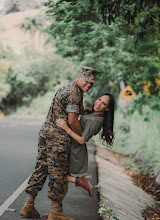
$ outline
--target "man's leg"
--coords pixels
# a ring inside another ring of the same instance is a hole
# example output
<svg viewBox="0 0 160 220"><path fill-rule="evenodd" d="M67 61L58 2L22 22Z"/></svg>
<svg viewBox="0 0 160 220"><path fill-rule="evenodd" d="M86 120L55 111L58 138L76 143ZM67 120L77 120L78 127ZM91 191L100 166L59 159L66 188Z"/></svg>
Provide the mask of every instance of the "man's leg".
<svg viewBox="0 0 160 220"><path fill-rule="evenodd" d="M64 198L68 191L69 182L68 181L65 185L64 192L62 197L62 201L63 203ZM49 213L50 212L47 213L42 215L42 218L48 219ZM62 206L62 202L61 204L61 206ZM63 212L63 209L62 210ZM62 207L61 207L61 208L62 208Z"/></svg>
<svg viewBox="0 0 160 220"><path fill-rule="evenodd" d="M32 218L39 218L40 216L40 215L34 207L34 201L37 194L42 188L46 179L48 171L47 164L47 156L46 143L46 139L41 137L39 137L38 150L37 162L36 165L35 170L31 176L28 183L26 190L27 196L26 202L24 206L21 211L20 215L25 217Z"/></svg>
<svg viewBox="0 0 160 220"><path fill-rule="evenodd" d="M66 178L68 171L68 164L69 150L69 146L61 144L56 143L51 140L47 140L48 158L47 157L48 165L48 172L49 178L48 191L48 195L51 200L52 200L51 205L51 207L48 218L50 220L57 219L61 220L65 219L68 220L72 220L74 219L64 214L62 210L62 202L64 197L65 191L68 188L66 184L67 184Z"/></svg>
<svg viewBox="0 0 160 220"><path fill-rule="evenodd" d="M67 175L66 177L67 183L65 185L64 194L63 192L62 203L63 201L63 200L68 191L68 188L69 182L73 183L77 186L79 186L83 188L88 191L89 195L92 196L93 196L93 186L88 182L90 181L88 181L86 176L79 177L75 177L71 175ZM48 219L49 213L45 214L44 215L43 213L42 218ZM89 177L88 178L89 180Z"/></svg>

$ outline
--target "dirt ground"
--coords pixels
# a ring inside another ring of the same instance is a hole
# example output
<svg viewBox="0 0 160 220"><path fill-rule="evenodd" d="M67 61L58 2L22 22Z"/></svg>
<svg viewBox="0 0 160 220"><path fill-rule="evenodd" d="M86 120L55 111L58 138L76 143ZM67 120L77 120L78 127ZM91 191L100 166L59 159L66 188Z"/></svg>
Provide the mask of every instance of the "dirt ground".
<svg viewBox="0 0 160 220"><path fill-rule="evenodd" d="M155 201L160 201L160 185L158 185L155 181L155 177L151 175L145 175L142 173L139 175L137 175L133 174L132 177L134 184L141 188L146 192L150 194L153 199L155 199ZM151 207L147 206L147 208L142 211L142 216L143 216L145 220L160 220L160 206L158 207Z"/></svg>
<svg viewBox="0 0 160 220"><path fill-rule="evenodd" d="M130 177L131 175L134 184L145 191L146 192L156 201L159 201L160 203L160 185L158 185L155 181L155 176L151 175L152 174L147 174L147 175L142 173L142 172L139 174L137 174L134 172L126 170L126 172ZM157 204L157 207L151 207L147 206L145 210L144 208L142 211L142 216L143 216L145 220L160 220L160 204ZM125 157L121 155L118 155L120 161L123 158ZM117 158L117 153L116 156Z"/></svg>
<svg viewBox="0 0 160 220"><path fill-rule="evenodd" d="M156 201L160 202L160 184L159 186L155 181L155 176L148 174L146 175L141 172L140 174L136 174L135 172L129 171L126 168L126 173L133 178L132 179L132 180L135 185L142 189L146 192ZM157 207L151 207L147 206L145 210L144 208L142 211L142 215L145 220L160 220L160 203L159 204L158 202ZM118 159L121 164L121 159L125 158L127 156L121 155L123 154L118 154L112 151L108 150L109 151L113 153L116 158L117 159ZM125 166L124 163L122 166L126 167Z"/></svg>
<svg viewBox="0 0 160 220"><path fill-rule="evenodd" d="M102 216L104 220L112 219L127 220L142 220L146 219L142 215L142 210L147 208L147 205L151 207L152 206L156 207L155 200L147 193L141 188L135 185L131 176L126 174L131 171L130 167L126 165L124 167L124 162L129 160L123 155L119 155L110 150L98 145L97 144L96 159L98 170L98 177L100 188L100 192L99 194L101 203L105 206L105 210ZM127 166L129 170L126 170ZM112 214L109 213L112 211Z"/></svg>

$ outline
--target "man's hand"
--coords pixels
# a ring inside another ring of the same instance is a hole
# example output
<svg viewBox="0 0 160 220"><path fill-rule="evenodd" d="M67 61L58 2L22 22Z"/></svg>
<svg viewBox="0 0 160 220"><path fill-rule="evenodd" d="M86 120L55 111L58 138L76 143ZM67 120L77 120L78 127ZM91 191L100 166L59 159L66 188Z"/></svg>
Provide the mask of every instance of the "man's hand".
<svg viewBox="0 0 160 220"><path fill-rule="evenodd" d="M73 113L69 112L68 115L68 122L71 127L73 131L79 135L81 135L83 131L80 123L78 119L78 114L77 113Z"/></svg>

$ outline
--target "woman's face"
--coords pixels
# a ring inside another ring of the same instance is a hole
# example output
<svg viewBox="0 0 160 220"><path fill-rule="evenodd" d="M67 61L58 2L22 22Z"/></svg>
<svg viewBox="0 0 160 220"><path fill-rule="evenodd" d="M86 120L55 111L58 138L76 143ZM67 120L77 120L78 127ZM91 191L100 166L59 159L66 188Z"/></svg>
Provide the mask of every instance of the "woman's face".
<svg viewBox="0 0 160 220"><path fill-rule="evenodd" d="M108 109L109 101L109 96L107 95L105 95L100 97L95 101L94 106L94 110L95 112L103 114L105 111L110 110Z"/></svg>

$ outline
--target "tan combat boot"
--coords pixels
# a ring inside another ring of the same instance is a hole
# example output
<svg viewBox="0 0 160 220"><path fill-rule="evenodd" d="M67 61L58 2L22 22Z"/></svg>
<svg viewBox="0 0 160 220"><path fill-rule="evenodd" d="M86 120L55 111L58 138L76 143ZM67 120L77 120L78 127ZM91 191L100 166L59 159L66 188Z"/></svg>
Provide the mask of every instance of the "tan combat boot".
<svg viewBox="0 0 160 220"><path fill-rule="evenodd" d="M38 212L34 207L34 203L35 197L29 194L27 196L26 202L20 213L20 217L21 216L28 218L40 218L40 214Z"/></svg>
<svg viewBox="0 0 160 220"><path fill-rule="evenodd" d="M63 192L62 202L68 190L68 185L69 185L68 181L65 185L64 194ZM43 214L42 217L43 218L48 219L49 213L45 213L47 214ZM61 205L61 210L62 208L62 203ZM62 209L62 211L63 211L63 210Z"/></svg>
<svg viewBox="0 0 160 220"><path fill-rule="evenodd" d="M68 216L63 213L61 203L59 202L52 201L51 208L51 209L48 216L48 220L73 220L75 219Z"/></svg>

